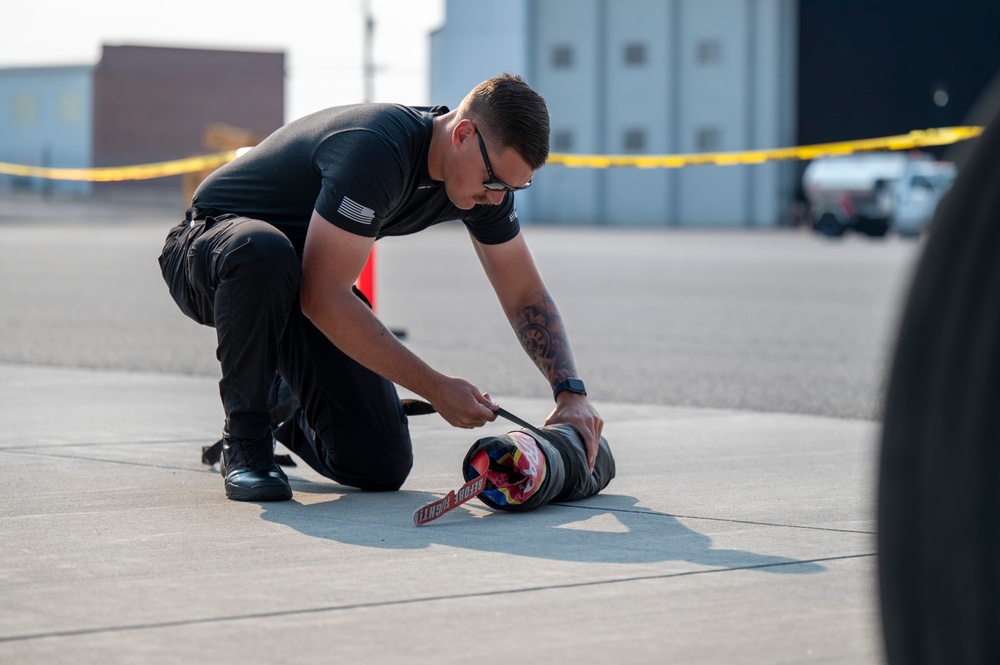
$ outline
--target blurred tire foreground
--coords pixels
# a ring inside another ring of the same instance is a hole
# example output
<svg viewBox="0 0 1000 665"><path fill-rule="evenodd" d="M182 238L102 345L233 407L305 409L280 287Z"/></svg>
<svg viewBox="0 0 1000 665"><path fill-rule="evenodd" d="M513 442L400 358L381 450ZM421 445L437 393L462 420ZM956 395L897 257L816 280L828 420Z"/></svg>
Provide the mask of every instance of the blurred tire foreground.
<svg viewBox="0 0 1000 665"><path fill-rule="evenodd" d="M887 393L879 483L879 571L884 635L890 664L1000 663L1000 506L1000 196L1000 112L996 114L961 169L954 186L937 211L931 235L917 270L900 330Z"/></svg>

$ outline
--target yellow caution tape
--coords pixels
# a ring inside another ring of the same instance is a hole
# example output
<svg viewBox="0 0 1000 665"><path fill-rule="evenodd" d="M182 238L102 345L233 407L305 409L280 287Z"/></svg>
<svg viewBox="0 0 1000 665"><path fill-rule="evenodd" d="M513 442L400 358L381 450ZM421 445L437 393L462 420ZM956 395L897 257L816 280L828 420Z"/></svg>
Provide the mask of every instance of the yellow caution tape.
<svg viewBox="0 0 1000 665"><path fill-rule="evenodd" d="M219 153L156 163L119 167L105 167L70 169L29 166L0 162L0 174L61 180L101 182L150 179L177 175L209 169L214 169L236 158L238 151L233 150Z"/></svg>
<svg viewBox="0 0 1000 665"><path fill-rule="evenodd" d="M763 150L663 155L591 155L556 153L550 154L548 163L577 168L637 167L642 168L676 168L693 165L723 165L756 164L774 160L786 160L793 159L806 160L827 156L846 155L858 152L882 150L898 151L922 147L946 145L974 138L982 133L983 127L965 126L912 131L904 135Z"/></svg>
<svg viewBox="0 0 1000 665"><path fill-rule="evenodd" d="M979 136L984 128L976 126L962 126L912 131L904 135L764 150L664 155L593 155L556 153L550 154L548 163L577 168L635 167L642 168L676 168L693 165L724 165L757 164L775 160L807 160L825 156L844 155L866 151L886 150L893 151L952 144ZM51 179L99 182L152 179L216 168L236 158L238 151L232 150L213 154L162 162L130 166L69 169L29 166L0 162L0 174Z"/></svg>

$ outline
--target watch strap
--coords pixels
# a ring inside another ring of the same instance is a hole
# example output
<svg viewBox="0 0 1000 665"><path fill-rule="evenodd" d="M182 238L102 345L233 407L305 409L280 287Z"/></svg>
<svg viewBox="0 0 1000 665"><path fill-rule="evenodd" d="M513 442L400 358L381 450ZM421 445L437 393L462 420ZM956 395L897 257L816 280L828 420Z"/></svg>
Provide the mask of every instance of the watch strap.
<svg viewBox="0 0 1000 665"><path fill-rule="evenodd" d="M553 388L553 398L557 398L562 392L568 391L584 395L587 395L586 387L582 380L574 377L570 377L556 384Z"/></svg>

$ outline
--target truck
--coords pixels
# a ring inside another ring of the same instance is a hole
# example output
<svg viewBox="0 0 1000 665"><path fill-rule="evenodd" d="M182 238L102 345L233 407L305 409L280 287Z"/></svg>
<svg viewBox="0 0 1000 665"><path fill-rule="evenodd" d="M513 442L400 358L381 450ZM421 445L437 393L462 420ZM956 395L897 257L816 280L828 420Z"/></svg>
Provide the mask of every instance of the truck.
<svg viewBox="0 0 1000 665"><path fill-rule="evenodd" d="M917 236L928 227L938 203L951 186L955 176L954 164L917 153L887 152L870 152L850 155L818 158L808 164L802 176L803 189L808 205L808 216L814 230L827 236L838 237L851 230L875 237L884 236L891 230L903 236Z"/></svg>

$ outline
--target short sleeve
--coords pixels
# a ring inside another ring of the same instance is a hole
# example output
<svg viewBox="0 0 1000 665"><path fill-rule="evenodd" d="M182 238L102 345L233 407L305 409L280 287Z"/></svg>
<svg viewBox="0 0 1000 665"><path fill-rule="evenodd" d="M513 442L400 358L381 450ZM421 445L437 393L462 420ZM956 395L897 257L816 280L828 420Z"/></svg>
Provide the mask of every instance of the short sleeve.
<svg viewBox="0 0 1000 665"><path fill-rule="evenodd" d="M399 197L403 181L400 158L396 150L378 135L361 129L332 135L322 142L315 153L314 162L321 175L321 188L315 204L316 211L334 225L353 234L373 238L377 236L395 199Z"/></svg>
<svg viewBox="0 0 1000 665"><path fill-rule="evenodd" d="M462 220L473 237L479 242L492 245L504 243L516 237L520 230L519 219L515 204L515 196L513 192L508 192L500 204L494 206L488 205L476 205L469 213L464 216Z"/></svg>

